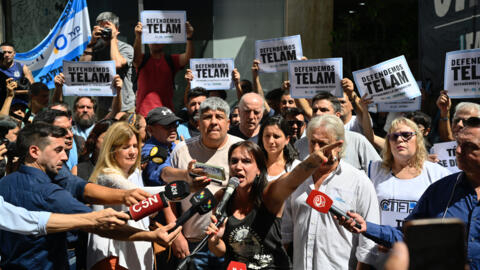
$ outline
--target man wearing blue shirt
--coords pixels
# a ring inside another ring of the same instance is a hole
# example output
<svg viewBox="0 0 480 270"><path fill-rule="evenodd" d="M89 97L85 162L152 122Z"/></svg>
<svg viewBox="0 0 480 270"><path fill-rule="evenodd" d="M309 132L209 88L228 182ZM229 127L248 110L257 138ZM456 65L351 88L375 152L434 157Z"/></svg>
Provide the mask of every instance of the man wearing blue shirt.
<svg viewBox="0 0 480 270"><path fill-rule="evenodd" d="M466 226L466 231L467 259L471 269L480 269L480 206L479 202L480 194L480 145L480 118L476 117L471 117L463 122L465 126L456 136L457 146L456 151L457 167L463 171L448 176L441 179L429 186L418 202L416 206L406 220L426 218L457 218L463 221ZM361 216L355 213L349 213L350 219L344 222L344 226L354 232L362 233L367 237L385 246L390 247L397 241L402 241L403 237L402 228L374 224L369 222L365 222ZM363 229L360 230L352 226L356 223L359 223Z"/></svg>
<svg viewBox="0 0 480 270"><path fill-rule="evenodd" d="M22 164L18 171L3 178L0 182L0 195L8 202L32 211L44 211L60 213L90 213L91 209L73 198L70 192L53 183L52 179L62 167L63 163L67 158L65 151L65 141L66 129L39 122L25 127L18 135L17 144L19 153L24 153L21 160ZM38 237L21 235L1 230L0 235L0 251L2 258L0 265L1 269L64 269L68 266L65 233L55 233L50 235ZM122 226L115 231L98 228L87 228L87 231L122 240L132 240L155 241L164 244L171 242L170 237L178 234L178 230L168 236L164 230L159 230L152 232L143 231L126 226Z"/></svg>

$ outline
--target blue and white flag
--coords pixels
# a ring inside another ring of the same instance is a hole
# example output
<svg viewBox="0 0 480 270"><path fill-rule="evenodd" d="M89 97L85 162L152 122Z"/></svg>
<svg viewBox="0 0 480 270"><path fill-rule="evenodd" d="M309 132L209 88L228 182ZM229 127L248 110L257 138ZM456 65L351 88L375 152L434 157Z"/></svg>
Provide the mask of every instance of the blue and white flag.
<svg viewBox="0 0 480 270"><path fill-rule="evenodd" d="M79 59L86 47L91 36L91 32L88 12L86 0L70 0L67 4L61 16L46 38L30 51L16 54L15 60L23 64L27 65L33 74L35 81L44 83L50 88L54 88L54 77L62 71L63 60L74 61Z"/></svg>

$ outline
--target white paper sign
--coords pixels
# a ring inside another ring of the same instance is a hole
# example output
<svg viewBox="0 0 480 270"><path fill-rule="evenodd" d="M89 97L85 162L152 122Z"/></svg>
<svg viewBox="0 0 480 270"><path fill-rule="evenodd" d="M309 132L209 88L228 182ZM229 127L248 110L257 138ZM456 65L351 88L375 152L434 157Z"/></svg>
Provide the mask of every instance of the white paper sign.
<svg viewBox="0 0 480 270"><path fill-rule="evenodd" d="M265 40L259 40L255 41L255 56L260 62L259 66L261 72L271 73L276 72L284 72L288 71L288 61L293 60L301 60L303 54L300 34L295 36L291 36L273 39Z"/></svg>
<svg viewBox="0 0 480 270"><path fill-rule="evenodd" d="M141 21L143 26L142 31L142 44L163 44L182 43L186 43L186 11L141 11Z"/></svg>
<svg viewBox="0 0 480 270"><path fill-rule="evenodd" d="M480 97L480 49L474 49L470 50L463 50L450 52L446 53L444 80L444 89L448 90L448 95L452 98L471 98Z"/></svg>
<svg viewBox="0 0 480 270"><path fill-rule="evenodd" d="M437 157L439 161L438 164L443 165L441 166L445 167L453 173L458 172L460 171L457 166L455 154L455 150L457 145L457 141L449 141L451 142L447 142L434 144L432 148L431 147L431 152L438 155Z"/></svg>
<svg viewBox="0 0 480 270"><path fill-rule="evenodd" d="M65 83L63 87L63 96L115 96L116 92L112 85L113 78L116 74L115 61L93 61L87 62L63 61L63 71L65 78Z"/></svg>
<svg viewBox="0 0 480 270"><path fill-rule="evenodd" d="M289 61L288 66L290 85L290 93L293 98L311 98L321 91L327 91L338 97L343 97L343 90L341 86L341 81L343 77L343 73L342 58L325 58L327 59L304 60Z"/></svg>
<svg viewBox="0 0 480 270"><path fill-rule="evenodd" d="M234 68L234 60L231 58L220 58L214 59L202 58L200 59L190 59L190 68L193 74L193 79L191 82L191 88L202 87L208 90L225 90L233 88L232 72Z"/></svg>
<svg viewBox="0 0 480 270"><path fill-rule="evenodd" d="M373 98L373 102L376 103L402 100L415 98L421 95L420 90L409 68L404 56L399 56L371 67L353 72L354 81L362 97L366 93Z"/></svg>

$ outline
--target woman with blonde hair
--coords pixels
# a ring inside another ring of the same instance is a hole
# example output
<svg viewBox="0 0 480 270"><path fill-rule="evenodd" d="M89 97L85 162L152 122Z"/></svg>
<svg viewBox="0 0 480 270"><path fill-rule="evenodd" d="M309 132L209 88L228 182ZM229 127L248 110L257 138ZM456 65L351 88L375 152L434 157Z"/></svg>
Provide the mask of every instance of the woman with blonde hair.
<svg viewBox="0 0 480 270"><path fill-rule="evenodd" d="M90 178L91 181L101 185L116 188L126 189L141 188L151 193L157 193L163 190L164 187L144 187L139 167L140 163L140 154L139 134L136 129L123 120L112 125L108 130L105 136L96 165ZM87 265L88 269L153 269L153 252L151 243L147 242L130 242L118 241L105 238L93 234L89 234L88 244ZM142 229L148 230L149 222L148 217L136 222L132 221L128 221L130 226ZM118 211L123 211L128 210L125 206L117 205L113 206L93 205L93 210L99 210L107 207L111 207Z"/></svg>
<svg viewBox="0 0 480 270"><path fill-rule="evenodd" d="M412 121L403 117L399 117L393 121L386 137L382 153L382 161L375 161L371 162L368 168L368 175L374 184L380 206L380 219L382 225L401 226L403 221L413 209L421 196L430 184L442 178L450 173L447 169L437 164L427 160L427 152L424 143L424 138L417 125Z"/></svg>

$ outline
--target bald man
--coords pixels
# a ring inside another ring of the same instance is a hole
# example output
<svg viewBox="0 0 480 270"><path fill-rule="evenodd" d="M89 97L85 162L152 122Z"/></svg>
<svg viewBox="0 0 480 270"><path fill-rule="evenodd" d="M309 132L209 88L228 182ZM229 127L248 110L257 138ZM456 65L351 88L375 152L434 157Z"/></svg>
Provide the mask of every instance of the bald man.
<svg viewBox="0 0 480 270"><path fill-rule="evenodd" d="M265 107L263 97L256 93L247 93L241 97L238 105L240 120L240 124L237 126L231 128L228 133L235 136L239 137L245 140L249 140L253 142L257 143L262 119L264 114Z"/></svg>

